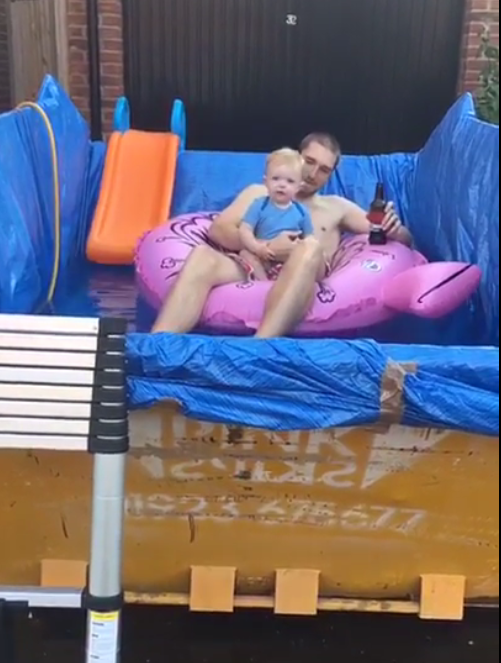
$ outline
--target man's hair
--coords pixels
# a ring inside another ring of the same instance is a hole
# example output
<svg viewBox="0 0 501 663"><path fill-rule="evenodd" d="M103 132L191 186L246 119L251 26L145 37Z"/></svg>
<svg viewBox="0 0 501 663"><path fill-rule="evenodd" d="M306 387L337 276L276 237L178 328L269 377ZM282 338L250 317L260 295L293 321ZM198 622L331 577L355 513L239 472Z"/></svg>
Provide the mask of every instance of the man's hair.
<svg viewBox="0 0 501 663"><path fill-rule="evenodd" d="M340 157L342 153L342 149L339 140L333 135L328 133L318 132L310 134L303 139L300 145L300 152L302 152L312 145L313 143L317 143L329 150L335 155Z"/></svg>
<svg viewBox="0 0 501 663"><path fill-rule="evenodd" d="M282 148L271 153L268 157L266 166L267 170L272 166L276 164L286 165L296 167L301 171L304 165L304 161L299 151L289 148Z"/></svg>

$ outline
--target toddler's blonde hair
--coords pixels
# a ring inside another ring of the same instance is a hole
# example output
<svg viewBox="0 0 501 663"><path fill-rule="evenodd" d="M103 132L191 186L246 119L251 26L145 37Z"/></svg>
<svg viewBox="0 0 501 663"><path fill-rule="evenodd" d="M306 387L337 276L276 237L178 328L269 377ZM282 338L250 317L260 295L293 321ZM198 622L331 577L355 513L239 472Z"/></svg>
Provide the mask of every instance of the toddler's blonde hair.
<svg viewBox="0 0 501 663"><path fill-rule="evenodd" d="M275 165L287 165L292 167L296 167L300 170L302 170L304 166L304 160L301 154L296 150L289 148L282 148L271 153L268 157L266 165L266 170Z"/></svg>

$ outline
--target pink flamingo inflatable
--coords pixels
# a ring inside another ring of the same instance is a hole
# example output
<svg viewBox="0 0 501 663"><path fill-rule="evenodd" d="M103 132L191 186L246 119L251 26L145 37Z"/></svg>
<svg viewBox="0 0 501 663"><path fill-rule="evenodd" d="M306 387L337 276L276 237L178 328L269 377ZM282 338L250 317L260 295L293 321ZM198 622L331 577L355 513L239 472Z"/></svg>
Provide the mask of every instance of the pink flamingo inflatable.
<svg viewBox="0 0 501 663"><path fill-rule="evenodd" d="M479 286L482 274L478 267L470 264L454 262L429 263L421 254L398 243L390 242L385 246L371 246L367 236L358 236L343 241L331 274L318 287L313 307L306 319L297 330L297 334L311 336L332 336L366 328L390 320L400 313L406 313L425 318L439 318L452 312L468 299ZM148 233L140 240L135 257L136 272L139 291L156 311L168 295L192 250L197 246L210 243L208 230L217 213L199 213L181 216ZM203 311L202 323L204 327L221 333L248 334L256 329L263 315L266 298L272 286L272 282L242 282L219 287L211 294Z"/></svg>

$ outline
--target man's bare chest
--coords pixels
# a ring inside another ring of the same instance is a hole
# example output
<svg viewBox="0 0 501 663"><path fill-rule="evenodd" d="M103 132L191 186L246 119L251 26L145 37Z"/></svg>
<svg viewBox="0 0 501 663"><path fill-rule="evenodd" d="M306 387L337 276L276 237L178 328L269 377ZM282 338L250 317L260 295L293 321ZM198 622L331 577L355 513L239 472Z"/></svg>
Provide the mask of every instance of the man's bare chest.
<svg viewBox="0 0 501 663"><path fill-rule="evenodd" d="M318 209L315 209L311 211L312 220L315 231L318 236L322 236L323 235L328 236L339 233L342 220L342 214L340 210L329 208L322 208Z"/></svg>

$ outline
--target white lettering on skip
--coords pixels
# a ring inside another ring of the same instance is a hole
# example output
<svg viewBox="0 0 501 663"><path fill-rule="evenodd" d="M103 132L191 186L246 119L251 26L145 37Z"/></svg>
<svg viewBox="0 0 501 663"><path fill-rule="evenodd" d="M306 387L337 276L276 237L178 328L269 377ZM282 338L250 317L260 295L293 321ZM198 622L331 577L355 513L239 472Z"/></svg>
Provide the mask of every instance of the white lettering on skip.
<svg viewBox="0 0 501 663"><path fill-rule="evenodd" d="M197 520L231 523L236 520L250 520L266 525L293 524L301 524L343 529L349 531L392 531L399 534L408 535L416 531L426 518L427 511L375 505L357 505L350 507L342 506L332 502L322 502L296 499L284 500L278 499L263 503L252 499L242 500L231 498L208 498L200 496L188 496L176 497L164 494L145 495L133 494L126 498L126 514L128 518L143 520L161 520L173 518L193 517Z"/></svg>
<svg viewBox="0 0 501 663"><path fill-rule="evenodd" d="M422 429L394 426L383 434L375 434L369 454L359 454L343 440L353 432L353 428L330 431L312 431L306 434L295 432L288 434L268 433L274 449L279 449L289 456L293 454L298 456L300 460L290 460L286 457L274 456L264 460L253 458L250 454L255 453L259 457L251 434L245 436L237 445L228 441L221 442L217 447L222 454L218 457L190 460L174 463L161 456L158 450L163 448L164 431L160 411L135 412L131 418L131 442L133 448L144 450L139 459L143 469L153 480L172 479L182 482L199 481L222 474L224 478L244 479L250 483L259 484L293 484L306 486L323 485L338 489L360 488L367 489L390 475L408 471L423 455L437 446L447 435L447 431ZM171 422L171 432L169 436L174 447L183 448L189 432L187 420L182 415L173 415ZM221 426L200 422L197 426L196 438L221 439ZM236 458L235 453L250 457ZM232 455L227 455L228 450L233 451Z"/></svg>

